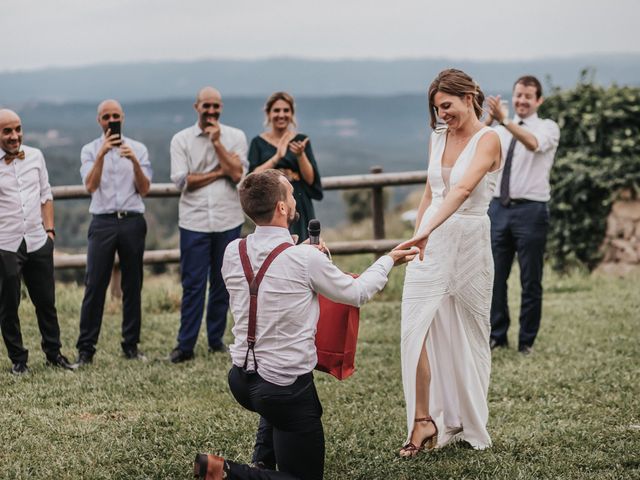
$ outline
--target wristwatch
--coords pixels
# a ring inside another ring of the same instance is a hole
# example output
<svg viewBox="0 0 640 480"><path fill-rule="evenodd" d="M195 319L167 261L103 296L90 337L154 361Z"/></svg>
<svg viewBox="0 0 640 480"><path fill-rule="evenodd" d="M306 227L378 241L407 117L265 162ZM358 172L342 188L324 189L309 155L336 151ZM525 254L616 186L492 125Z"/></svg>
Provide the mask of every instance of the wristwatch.
<svg viewBox="0 0 640 480"><path fill-rule="evenodd" d="M499 123L505 127L507 127L510 122L511 124L511 119L507 117L504 117L502 121Z"/></svg>
<svg viewBox="0 0 640 480"><path fill-rule="evenodd" d="M50 229L46 229L45 231L48 235L48 233L52 233L55 238L56 234L56 233L54 228L48 228Z"/></svg>

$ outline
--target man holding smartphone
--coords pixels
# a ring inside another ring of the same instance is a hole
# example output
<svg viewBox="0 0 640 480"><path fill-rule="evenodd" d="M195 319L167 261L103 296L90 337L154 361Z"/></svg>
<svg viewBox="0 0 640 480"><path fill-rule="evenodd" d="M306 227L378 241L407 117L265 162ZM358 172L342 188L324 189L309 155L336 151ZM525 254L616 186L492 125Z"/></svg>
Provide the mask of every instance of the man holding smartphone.
<svg viewBox="0 0 640 480"><path fill-rule="evenodd" d="M180 260L183 290L180 325L176 346L167 358L174 363L179 363L193 358L202 319L208 281L210 285L206 317L209 352L225 352L226 348L223 342L229 298L221 273L222 261L226 246L239 236L244 217L239 200L237 185L248 169L246 136L241 130L219 123L223 105L220 92L212 87L205 87L198 92L194 105L198 118L196 124L177 133L171 141L171 179L181 192L179 204Z"/></svg>
<svg viewBox="0 0 640 480"><path fill-rule="evenodd" d="M141 293L143 274L143 256L147 226L144 217L145 206L142 199L149 191L152 175L152 171L145 145L122 135L121 130L124 119L123 109L116 100L104 100L98 107L97 121L104 134L82 148L80 173L84 184L92 197L90 208L92 219L88 233L87 266L85 280L85 293L81 309L80 332L77 344L78 354L77 365L83 366L91 363L95 354L102 321L106 292L109 284L116 251L119 257L122 276L123 308L122 334L123 340L121 344L125 358L147 360L138 348L141 324Z"/></svg>

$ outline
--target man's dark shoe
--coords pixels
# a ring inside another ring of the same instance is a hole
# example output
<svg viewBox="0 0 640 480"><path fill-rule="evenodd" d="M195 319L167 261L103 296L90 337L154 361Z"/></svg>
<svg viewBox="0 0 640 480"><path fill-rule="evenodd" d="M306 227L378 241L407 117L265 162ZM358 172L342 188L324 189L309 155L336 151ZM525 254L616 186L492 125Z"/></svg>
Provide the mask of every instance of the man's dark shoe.
<svg viewBox="0 0 640 480"><path fill-rule="evenodd" d="M17 362L12 365L11 372L14 375L20 376L21 375L25 375L29 373L29 370L26 362Z"/></svg>
<svg viewBox="0 0 640 480"><path fill-rule="evenodd" d="M84 351L80 351L77 358L75 363L74 364L76 368L80 368L92 364L93 359L93 355L91 353Z"/></svg>
<svg viewBox="0 0 640 480"><path fill-rule="evenodd" d="M209 454L197 454L194 463L194 477L201 480L222 480L227 477L227 472L228 468L225 463L224 459L221 457Z"/></svg>
<svg viewBox="0 0 640 480"><path fill-rule="evenodd" d="M125 349L123 352L126 359L133 360L138 360L142 362L144 362L148 361L147 357L144 354L144 353L136 348L132 348L130 349Z"/></svg>
<svg viewBox="0 0 640 480"><path fill-rule="evenodd" d="M194 358L194 351L183 351L178 348L174 348L176 349L172 350L167 359L172 363L176 364L191 360Z"/></svg>
<svg viewBox="0 0 640 480"><path fill-rule="evenodd" d="M57 367L68 370L74 370L78 367L76 364L72 364L66 357L59 353L55 357L47 358L47 365Z"/></svg>
<svg viewBox="0 0 640 480"><path fill-rule="evenodd" d="M505 342L500 342L497 340L493 338L491 338L490 341L490 348L491 350L495 350L497 348L507 348L508 346L509 345Z"/></svg>
<svg viewBox="0 0 640 480"><path fill-rule="evenodd" d="M521 345L520 347L519 345L518 352L521 354L525 356L531 355L533 352L533 347L528 345Z"/></svg>
<svg viewBox="0 0 640 480"><path fill-rule="evenodd" d="M214 346L209 346L208 351L210 353L226 353L229 351L227 347L224 343Z"/></svg>

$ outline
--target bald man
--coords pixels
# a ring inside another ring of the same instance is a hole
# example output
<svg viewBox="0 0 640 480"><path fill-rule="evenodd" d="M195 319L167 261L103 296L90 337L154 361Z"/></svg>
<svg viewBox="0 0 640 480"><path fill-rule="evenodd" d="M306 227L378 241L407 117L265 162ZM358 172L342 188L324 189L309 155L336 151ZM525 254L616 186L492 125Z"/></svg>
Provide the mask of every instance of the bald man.
<svg viewBox="0 0 640 480"><path fill-rule="evenodd" d="M145 206L142 199L149 191L152 175L152 171L147 149L143 144L111 130L110 126L121 131L124 123L124 112L117 100L105 100L97 107L97 122L104 134L82 148L80 173L84 184L92 197L89 211L93 215L88 232L87 266L85 278L85 292L81 310L77 365L82 367L93 362L101 327L106 293L110 279L116 251L119 257L122 276L123 307L122 312L122 338L121 346L126 359L147 360L138 348L141 325L141 292L143 277L143 256L147 226L144 217Z"/></svg>
<svg viewBox="0 0 640 480"><path fill-rule="evenodd" d="M18 309L21 298L21 277L23 279L35 308L42 340L41 345L46 355L48 364L67 369L74 368L61 353L60 331L55 304L55 290L53 260L54 220L53 199L44 158L40 150L22 144L23 132L20 118L13 110L1 109L0 114L0 329L12 364L11 372L16 375L28 374L28 350L23 346Z"/></svg>
<svg viewBox="0 0 640 480"><path fill-rule="evenodd" d="M246 136L241 130L221 124L219 120L223 110L221 93L213 87L205 87L198 92L194 105L198 119L196 124L177 133L171 141L171 178L181 193L179 205L179 220L182 282L183 292L180 325L176 346L169 356L171 362L178 363L192 359L202 320L208 280L210 284L206 318L209 352L226 352L226 347L223 342L229 298L221 273L223 255L227 245L239 236L244 217L239 200L237 185L248 169Z"/></svg>

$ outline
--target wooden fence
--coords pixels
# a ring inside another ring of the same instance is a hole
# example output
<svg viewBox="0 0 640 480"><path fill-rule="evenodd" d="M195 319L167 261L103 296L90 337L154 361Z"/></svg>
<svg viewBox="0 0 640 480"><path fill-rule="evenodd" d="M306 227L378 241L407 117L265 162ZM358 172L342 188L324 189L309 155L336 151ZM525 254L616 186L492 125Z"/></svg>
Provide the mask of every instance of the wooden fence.
<svg viewBox="0 0 640 480"><path fill-rule="evenodd" d="M391 249L402 239L385 239L383 188L389 186L424 184L427 176L426 171L416 171L397 173L383 173L382 167L371 167L371 174L326 177L322 179L323 190L372 189L373 235L373 240L336 242L332 242L327 245L334 255L362 253L373 253L380 254ZM144 253L144 264L165 263L178 263L181 255L178 249L170 250L149 250ZM82 185L52 187L54 200L90 198L90 195ZM86 268L86 254L55 254L54 259L55 268ZM173 184L169 183L151 184L148 197L178 197L181 193Z"/></svg>

